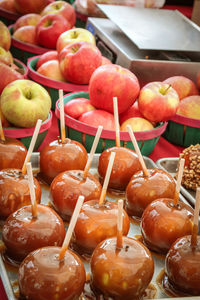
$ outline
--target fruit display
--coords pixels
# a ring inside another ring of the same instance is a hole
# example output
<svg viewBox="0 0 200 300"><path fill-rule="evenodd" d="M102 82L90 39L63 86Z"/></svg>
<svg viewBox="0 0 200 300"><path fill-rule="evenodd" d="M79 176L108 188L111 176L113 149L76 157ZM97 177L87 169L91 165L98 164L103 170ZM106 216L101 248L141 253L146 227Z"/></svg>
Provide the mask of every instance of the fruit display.
<svg viewBox="0 0 200 300"><path fill-rule="evenodd" d="M185 117L193 119L196 119L200 121L200 95L195 95L193 96L189 96L183 99L182 100L179 105L177 112L177 115L185 116Z"/></svg>
<svg viewBox="0 0 200 300"><path fill-rule="evenodd" d="M11 44L11 36L9 31L6 25L1 21L0 22L0 47L4 48L7 52L10 48Z"/></svg>
<svg viewBox="0 0 200 300"><path fill-rule="evenodd" d="M33 0L35 1L29 0L14 0L14 4L16 9L18 13L23 15L31 13L39 13L46 7L49 2L49 0Z"/></svg>

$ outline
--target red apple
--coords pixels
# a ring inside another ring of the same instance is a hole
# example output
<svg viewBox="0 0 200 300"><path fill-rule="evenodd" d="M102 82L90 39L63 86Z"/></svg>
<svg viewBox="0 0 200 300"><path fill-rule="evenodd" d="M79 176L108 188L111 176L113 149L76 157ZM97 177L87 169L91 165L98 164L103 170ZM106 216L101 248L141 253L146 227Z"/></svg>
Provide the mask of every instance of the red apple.
<svg viewBox="0 0 200 300"><path fill-rule="evenodd" d="M178 94L180 100L186 97L194 95L199 95L198 90L194 82L188 78L187 78L183 76L172 76L174 77L170 77L163 82L169 84L176 90L176 91Z"/></svg>
<svg viewBox="0 0 200 300"><path fill-rule="evenodd" d="M31 25L27 25L19 28L13 33L13 38L14 38L22 42L31 44L36 45L37 45L36 28L36 27Z"/></svg>
<svg viewBox="0 0 200 300"><path fill-rule="evenodd" d="M60 68L63 75L67 81L77 84L88 84L91 77L94 71L100 66L102 61L102 57L101 53L98 48L90 43L86 42L77 42L67 46L60 52L59 56Z"/></svg>
<svg viewBox="0 0 200 300"><path fill-rule="evenodd" d="M63 81L64 83L65 79L62 74L60 70L59 64L58 60L50 60L41 65L37 70L38 73L49 78L54 79L52 80Z"/></svg>
<svg viewBox="0 0 200 300"><path fill-rule="evenodd" d="M115 128L114 115L106 111L102 110L92 110L81 115L78 120L91 126L93 126L97 127L100 125L102 125L104 129L110 130L114 130Z"/></svg>
<svg viewBox="0 0 200 300"><path fill-rule="evenodd" d="M46 6L50 3L49 2L48 0L14 0L15 7L18 13L23 14L21 15L32 13L40 13L44 8Z"/></svg>
<svg viewBox="0 0 200 300"><path fill-rule="evenodd" d="M18 19L17 20L13 27L13 31L16 31L18 28L29 25L36 26L41 18L41 15L32 13L28 14L22 16Z"/></svg>
<svg viewBox="0 0 200 300"><path fill-rule="evenodd" d="M186 117L200 120L200 95L193 95L195 96L190 96L183 99L182 100L179 105L177 112L178 115L181 115Z"/></svg>
<svg viewBox="0 0 200 300"><path fill-rule="evenodd" d="M107 58L103 56L102 57L102 65L111 64L113 63Z"/></svg>
<svg viewBox="0 0 200 300"><path fill-rule="evenodd" d="M8 65L14 64L13 63L13 58L11 53L9 52L11 51L6 51L4 48L0 47L0 62L4 63Z"/></svg>
<svg viewBox="0 0 200 300"><path fill-rule="evenodd" d="M129 109L119 115L119 120L120 124L121 124L128 119L135 117L138 117L143 118L143 116L140 111L138 107L138 102L136 101Z"/></svg>
<svg viewBox="0 0 200 300"><path fill-rule="evenodd" d="M0 76L1 80L0 81L0 96L3 90L9 83L18 79L23 79L23 75L18 72L11 67L1 62L0 63Z"/></svg>
<svg viewBox="0 0 200 300"><path fill-rule="evenodd" d="M51 14L49 15L43 16L39 22L36 27L36 33L38 44L39 44L44 47L48 48L55 49L56 47L57 40L60 35L67 30L70 29L70 25L66 19L62 16L57 14Z"/></svg>
<svg viewBox="0 0 200 300"><path fill-rule="evenodd" d="M14 0L1 0L0 3L0 8L4 9L5 10L16 14L17 12L14 4Z"/></svg>
<svg viewBox="0 0 200 300"><path fill-rule="evenodd" d="M151 130L155 127L152 124L152 123L145 119L140 117L135 117L128 119L122 123L120 130L123 131L127 131L126 125L130 125L132 129L134 132L143 131Z"/></svg>
<svg viewBox="0 0 200 300"><path fill-rule="evenodd" d="M10 48L11 44L11 36L9 31L6 25L1 21L0 22L0 47L4 48L7 52Z"/></svg>
<svg viewBox="0 0 200 300"><path fill-rule="evenodd" d="M113 64L109 64L105 65L99 67L93 74L90 80L89 87L89 94L91 102L96 108L103 109L110 112L113 112L113 97L118 97L118 108L119 114L125 111L135 102L140 90L139 82L136 76L129 70L118 65Z"/></svg>
<svg viewBox="0 0 200 300"><path fill-rule="evenodd" d="M58 58L58 52L53 50L51 51L49 51L41 55L38 60L36 66L36 70L44 63L51 60L57 60Z"/></svg>
<svg viewBox="0 0 200 300"><path fill-rule="evenodd" d="M42 16L50 14L59 14L66 18L68 22L69 22L71 26L70 28L71 28L75 25L76 19L76 15L75 10L72 5L64 1L55 1L46 6L42 12L41 13Z"/></svg>
<svg viewBox="0 0 200 300"><path fill-rule="evenodd" d="M168 120L175 115L179 105L179 97L177 93L169 84L161 82L150 82L141 89L139 96L138 103L139 109L145 118L151 121L152 122L157 122L166 121Z"/></svg>
<svg viewBox="0 0 200 300"><path fill-rule="evenodd" d="M197 77L197 85L200 91L200 72L198 72Z"/></svg>
<svg viewBox="0 0 200 300"><path fill-rule="evenodd" d="M67 31L66 31L60 35L57 41L56 50L57 48L58 53L60 53L62 49L66 46L75 42L85 41L90 43L94 45L96 45L96 43L94 35L89 31L83 28L74 28Z"/></svg>
<svg viewBox="0 0 200 300"><path fill-rule="evenodd" d="M70 101L65 104L64 109L65 114L66 114L75 119L77 119L83 114L92 110L96 110L95 109L91 104L89 100L85 98L78 98Z"/></svg>

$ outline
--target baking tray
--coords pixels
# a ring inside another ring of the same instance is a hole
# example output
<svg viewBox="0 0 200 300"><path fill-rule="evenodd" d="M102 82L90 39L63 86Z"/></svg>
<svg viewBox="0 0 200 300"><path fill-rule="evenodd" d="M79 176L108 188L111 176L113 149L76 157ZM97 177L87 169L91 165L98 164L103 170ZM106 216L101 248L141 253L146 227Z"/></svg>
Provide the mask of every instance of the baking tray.
<svg viewBox="0 0 200 300"><path fill-rule="evenodd" d="M17 300L20 298L15 295L19 295L17 280L17 270L11 267L3 261L1 254L0 256L0 272L3 285L8 298L8 300ZM160 289L157 283L157 278L158 276L164 268L165 257L161 255L155 254L152 251L155 266L154 275L151 283L155 289L151 290L156 292L154 299L170 299L168 298L179 300L184 300L191 299L191 297L179 297L173 298L166 295L162 289ZM137 237L141 236L140 227L136 222L131 222L131 224L128 236L133 237ZM33 171L35 173L39 172L39 153L33 153L31 159ZM41 203L48 205L49 201L49 187L42 185L42 194ZM97 153L94 157L90 171L93 175L97 175L97 168L99 156ZM144 157L147 168L157 168L157 166L150 158ZM107 199L113 201L117 201L116 197L120 199L124 196L112 196L109 192L107 197ZM85 269L87 274L90 272L90 268L89 264L84 260ZM86 300L90 298L84 296L80 296L80 300ZM187 203L187 202L181 194L179 199ZM192 297L192 299L200 299L200 297ZM144 298L145 300L151 298Z"/></svg>

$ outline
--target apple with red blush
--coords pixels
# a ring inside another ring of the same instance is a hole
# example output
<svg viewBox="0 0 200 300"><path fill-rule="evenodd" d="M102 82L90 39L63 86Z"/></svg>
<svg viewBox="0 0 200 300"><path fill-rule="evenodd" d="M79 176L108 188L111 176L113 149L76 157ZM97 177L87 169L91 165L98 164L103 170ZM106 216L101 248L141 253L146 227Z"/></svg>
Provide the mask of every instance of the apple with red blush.
<svg viewBox="0 0 200 300"><path fill-rule="evenodd" d="M24 15L19 18L18 18L13 27L13 31L16 31L18 28L29 25L36 26L40 20L42 15L38 14L31 13L29 14Z"/></svg>
<svg viewBox="0 0 200 300"><path fill-rule="evenodd" d="M90 43L86 42L77 42L67 46L60 52L59 56L60 68L63 75L67 81L76 84L88 84L93 73L100 65L101 67L102 57L101 53L96 46Z"/></svg>
<svg viewBox="0 0 200 300"><path fill-rule="evenodd" d="M138 100L138 105L139 109L145 118L152 122L160 122L168 120L175 115L179 105L179 97L177 93L169 84L162 82L150 82L143 87L140 92Z"/></svg>
<svg viewBox="0 0 200 300"><path fill-rule="evenodd" d="M89 94L91 103L97 108L105 110L113 113L113 97L117 97L118 101L118 108L119 114L127 110L136 100L138 96L140 90L140 86L137 78L132 72L127 69L115 64L107 64L109 65L104 65L95 70L90 80L89 87Z"/></svg>
<svg viewBox="0 0 200 300"><path fill-rule="evenodd" d="M124 112L119 115L119 120L120 124L121 124L128 119L135 117L138 117L143 118L143 116L140 111L138 106L138 102L136 101L129 109Z"/></svg>
<svg viewBox="0 0 200 300"><path fill-rule="evenodd" d="M32 44L33 45L37 45L36 28L35 26L31 25L26 25L28 26L19 27L13 34L13 38L20 41L24 43Z"/></svg>
<svg viewBox="0 0 200 300"><path fill-rule="evenodd" d="M195 95L187 97L183 99L182 99L179 105L177 112L178 115L181 115L186 117L195 119L200 120L200 95Z"/></svg>
<svg viewBox="0 0 200 300"><path fill-rule="evenodd" d="M123 122L120 129L122 131L128 131L127 129L127 125L130 125L133 131L133 132L137 132L150 130L154 129L154 127L151 122L142 117L132 117Z"/></svg>
<svg viewBox="0 0 200 300"><path fill-rule="evenodd" d="M36 66L36 70L43 64L48 61L53 60L58 60L58 52L55 50L51 50L53 51L49 51L42 54L37 61Z"/></svg>
<svg viewBox="0 0 200 300"><path fill-rule="evenodd" d="M0 3L0 8L9 12L11 12L17 14L17 11L14 4L14 0L1 0Z"/></svg>
<svg viewBox="0 0 200 300"><path fill-rule="evenodd" d="M0 84L0 96L3 90L7 85L13 81L17 80L18 79L22 79L25 77L17 71L12 67L1 62L0 63L0 79L1 77Z"/></svg>
<svg viewBox="0 0 200 300"><path fill-rule="evenodd" d="M91 105L90 100L89 100L85 98L76 98L71 100L65 104L64 109L65 114L66 114L71 117L75 119L77 119L83 114L90 111L95 110L95 107Z"/></svg>
<svg viewBox="0 0 200 300"><path fill-rule="evenodd" d="M113 63L109 60L109 59L104 56L102 56L102 65L111 64Z"/></svg>
<svg viewBox="0 0 200 300"><path fill-rule="evenodd" d="M38 73L49 78L54 80L61 81L65 82L66 81L61 72L60 69L58 60L51 60L42 64L37 70Z"/></svg>
<svg viewBox="0 0 200 300"><path fill-rule="evenodd" d="M3 64L9 65L13 64L13 57L10 51L6 51L4 48L0 47L0 62L5 63Z"/></svg>
<svg viewBox="0 0 200 300"><path fill-rule="evenodd" d="M78 119L79 121L87 124L88 125L97 127L100 125L102 125L104 129L109 130L113 130L115 129L115 125L114 118L113 114L103 110L92 110L81 115Z"/></svg>
<svg viewBox="0 0 200 300"><path fill-rule="evenodd" d="M14 0L14 4L16 9L18 13L23 15L31 13L37 13L39 14L44 8L46 6L49 4L49 0Z"/></svg>
<svg viewBox="0 0 200 300"><path fill-rule="evenodd" d="M11 44L11 36L8 28L1 20L0 23L0 47L4 48L7 52L10 48Z"/></svg>
<svg viewBox="0 0 200 300"><path fill-rule="evenodd" d="M43 16L40 20L36 27L36 35L39 46L40 45L46 48L55 49L56 47L57 40L62 33L69 29L70 29L70 25L68 21L62 16L57 14L48 14L50 15Z"/></svg>

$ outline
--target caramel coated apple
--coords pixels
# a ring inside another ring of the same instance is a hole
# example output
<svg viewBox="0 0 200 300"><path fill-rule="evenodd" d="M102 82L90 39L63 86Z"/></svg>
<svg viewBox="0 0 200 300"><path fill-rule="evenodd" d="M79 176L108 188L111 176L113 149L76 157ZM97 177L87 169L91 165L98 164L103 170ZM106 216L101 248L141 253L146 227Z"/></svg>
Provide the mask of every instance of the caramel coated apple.
<svg viewBox="0 0 200 300"><path fill-rule="evenodd" d="M13 168L22 169L27 152L27 150L26 148L19 140L11 138L5 137L5 141L0 139L0 170L9 168Z"/></svg>
<svg viewBox="0 0 200 300"><path fill-rule="evenodd" d="M99 205L98 200L92 200L83 204L79 215L77 221L74 231L74 239L73 243L75 244L75 248L76 250L84 253L91 254L95 248L99 243L105 239L116 236L117 234L117 225L118 205L113 202L107 201L101 205ZM130 223L127 213L123 210L123 235L127 235L129 231Z"/></svg>
<svg viewBox="0 0 200 300"><path fill-rule="evenodd" d="M148 176L144 176L143 171L140 171L133 175L126 189L126 194L125 209L129 215L134 216L141 217L144 210L152 201L161 198L173 198L175 194L175 184L174 180L170 174L160 169L148 169Z"/></svg>
<svg viewBox="0 0 200 300"><path fill-rule="evenodd" d="M143 244L136 240L127 237L123 237L123 249L118 249L116 245L117 238L113 238L102 241L96 248L93 253L91 260L91 268L92 276L91 283L92 287L97 294L99 293L105 296L113 297L115 299L125 299L129 300L136 299L140 299L152 279L154 271L154 263L150 252Z"/></svg>
<svg viewBox="0 0 200 300"><path fill-rule="evenodd" d="M2 234L2 239L6 247L6 253L8 257L17 261L21 261L31 252L39 248L47 246L62 246L65 236L65 229L64 224L62 220L57 214L54 210L47 206L43 205L37 205L38 213L37 217L35 219L32 215L32 207L29 205L21 208L9 216L6 221L3 227Z"/></svg>
<svg viewBox="0 0 200 300"><path fill-rule="evenodd" d="M148 248L154 251L161 253L165 253L169 250L171 246L177 239L181 237L192 233L193 223L193 209L188 205L182 202L180 202L175 206L172 199L164 199L158 199L149 204L144 211L141 221L141 231L144 241Z"/></svg>
<svg viewBox="0 0 200 300"><path fill-rule="evenodd" d="M19 281L20 293L25 299L38 300L42 300L46 299L51 300L73 300L78 299L83 290L86 279L85 269L80 259L76 254L69 250L66 251L64 260L60 261L59 259L60 247L44 247L31 252L23 261L20 266L18 275Z"/></svg>
<svg viewBox="0 0 200 300"><path fill-rule="evenodd" d="M99 199L101 192L102 187L98 180L90 173L87 174L86 178L83 177L83 171L79 170L71 170L61 173L56 176L51 184L50 188L51 198L51 202L54 208L58 213L64 220L69 220L74 210L77 201L79 196L82 195L85 197L85 202L94 199Z"/></svg>
<svg viewBox="0 0 200 300"><path fill-rule="evenodd" d="M107 168L111 152L115 152L116 153L114 162L110 178L108 187L113 189L118 190L124 191L130 180L133 174L142 169L136 153L132 150L127 148L121 147L112 147L103 151L99 158L99 160L98 171L103 180L105 177Z"/></svg>
<svg viewBox="0 0 200 300"><path fill-rule="evenodd" d="M191 243L191 234L178 239L172 246L169 251L166 257L166 261L165 263L167 276L168 276L169 283L172 287L172 289L179 291L184 292L190 295L196 296L200 296L200 236L197 237L197 246L194 248L192 248Z"/></svg>
<svg viewBox="0 0 200 300"><path fill-rule="evenodd" d="M0 171L0 218L7 218L9 215L23 206L31 204L30 192L28 182L28 176L22 174L21 170L8 168L9 169L4 169ZM38 180L34 177L34 182L35 194L37 203L40 203L41 197L41 188Z"/></svg>
<svg viewBox="0 0 200 300"><path fill-rule="evenodd" d="M70 140L71 139L65 139L65 143L62 143L60 139L52 142L41 150L40 155L40 170L45 180L50 184L54 178L60 173L69 170L84 170L87 160L87 152L83 146L79 142Z"/></svg>

